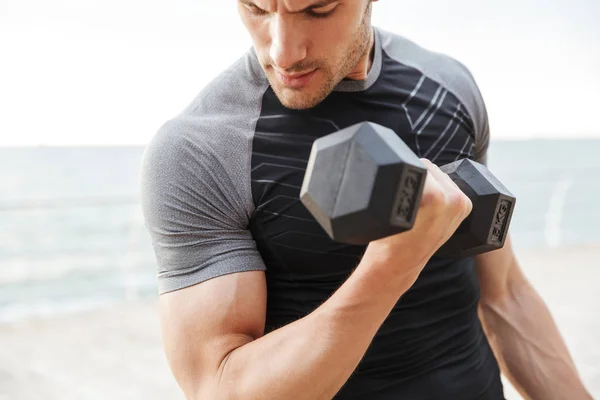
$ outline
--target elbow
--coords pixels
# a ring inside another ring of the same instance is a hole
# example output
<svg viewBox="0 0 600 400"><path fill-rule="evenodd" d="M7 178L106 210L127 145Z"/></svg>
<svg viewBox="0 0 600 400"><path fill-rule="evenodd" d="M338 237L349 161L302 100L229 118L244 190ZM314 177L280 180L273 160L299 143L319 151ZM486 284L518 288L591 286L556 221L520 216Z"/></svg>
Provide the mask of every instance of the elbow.
<svg viewBox="0 0 600 400"><path fill-rule="evenodd" d="M197 383L189 395L186 395L186 400L235 400L243 398L236 395L235 392L236 387L235 383L238 379L232 378L232 372L229 366L228 362L233 352L233 349L224 354L213 373L210 374L210 377L201 378L196 380Z"/></svg>
<svg viewBox="0 0 600 400"><path fill-rule="evenodd" d="M206 370L201 372L188 370L184 377L176 374L175 376L179 387L186 400L232 400L236 398L231 395L232 385L224 382L220 373L215 368L210 372Z"/></svg>
<svg viewBox="0 0 600 400"><path fill-rule="evenodd" d="M207 382L198 386L196 390L186 395L186 400L233 400L237 397L232 396L230 390L218 384L214 382Z"/></svg>

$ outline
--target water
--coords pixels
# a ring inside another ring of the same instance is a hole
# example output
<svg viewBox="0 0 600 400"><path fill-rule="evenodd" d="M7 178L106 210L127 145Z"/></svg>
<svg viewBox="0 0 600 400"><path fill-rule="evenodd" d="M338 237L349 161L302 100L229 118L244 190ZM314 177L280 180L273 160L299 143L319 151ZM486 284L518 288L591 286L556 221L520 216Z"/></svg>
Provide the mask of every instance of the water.
<svg viewBox="0 0 600 400"><path fill-rule="evenodd" d="M41 314L46 315L94 307L103 304L156 295L155 263L149 237L144 227L139 201L139 170L143 147L41 148L0 148L0 321ZM600 184L600 140L560 141L495 142L491 144L489 168L518 198L511 228L516 248L540 248L600 243Z"/></svg>
<svg viewBox="0 0 600 400"><path fill-rule="evenodd" d="M0 149L0 320L16 318L30 314L49 314L96 306L100 304L156 294L154 260L148 235L144 228L139 201L139 169L143 148L125 147L121 148L32 148Z"/></svg>

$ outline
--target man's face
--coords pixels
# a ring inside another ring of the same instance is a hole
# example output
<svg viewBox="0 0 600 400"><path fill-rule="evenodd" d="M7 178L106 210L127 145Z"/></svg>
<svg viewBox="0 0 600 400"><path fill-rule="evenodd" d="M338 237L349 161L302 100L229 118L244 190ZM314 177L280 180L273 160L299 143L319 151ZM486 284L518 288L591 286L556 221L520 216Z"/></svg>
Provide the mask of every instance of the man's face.
<svg viewBox="0 0 600 400"><path fill-rule="evenodd" d="M243 22L250 34L260 62L276 95L284 106L293 109L304 109L313 107L326 98L343 78L352 75L357 64L369 49L371 34L371 24L370 20L371 0L238 0L238 8Z"/></svg>

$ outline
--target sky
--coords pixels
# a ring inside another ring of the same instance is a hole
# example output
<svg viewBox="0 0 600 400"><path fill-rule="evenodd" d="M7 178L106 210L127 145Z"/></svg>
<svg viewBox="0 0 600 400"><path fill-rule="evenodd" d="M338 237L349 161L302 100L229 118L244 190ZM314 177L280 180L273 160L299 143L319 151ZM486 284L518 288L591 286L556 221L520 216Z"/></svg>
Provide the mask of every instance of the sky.
<svg viewBox="0 0 600 400"><path fill-rule="evenodd" d="M234 0L0 0L0 146L75 145L145 145L161 125L181 111L207 83L238 58L252 45L238 17ZM600 0L380 0L373 6L373 24L406 37L428 48L457 58L471 70L487 103L493 139L569 138L600 137Z"/></svg>

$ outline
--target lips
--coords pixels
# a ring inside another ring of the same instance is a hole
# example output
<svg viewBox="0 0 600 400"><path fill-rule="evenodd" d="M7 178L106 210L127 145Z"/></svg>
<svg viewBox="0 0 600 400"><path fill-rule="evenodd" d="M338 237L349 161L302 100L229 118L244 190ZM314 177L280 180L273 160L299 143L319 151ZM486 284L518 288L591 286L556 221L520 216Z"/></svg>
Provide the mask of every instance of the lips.
<svg viewBox="0 0 600 400"><path fill-rule="evenodd" d="M305 73L295 74L285 74L278 71L275 71L278 78L281 83L285 86L296 89L306 86L314 76L317 70L309 71Z"/></svg>

